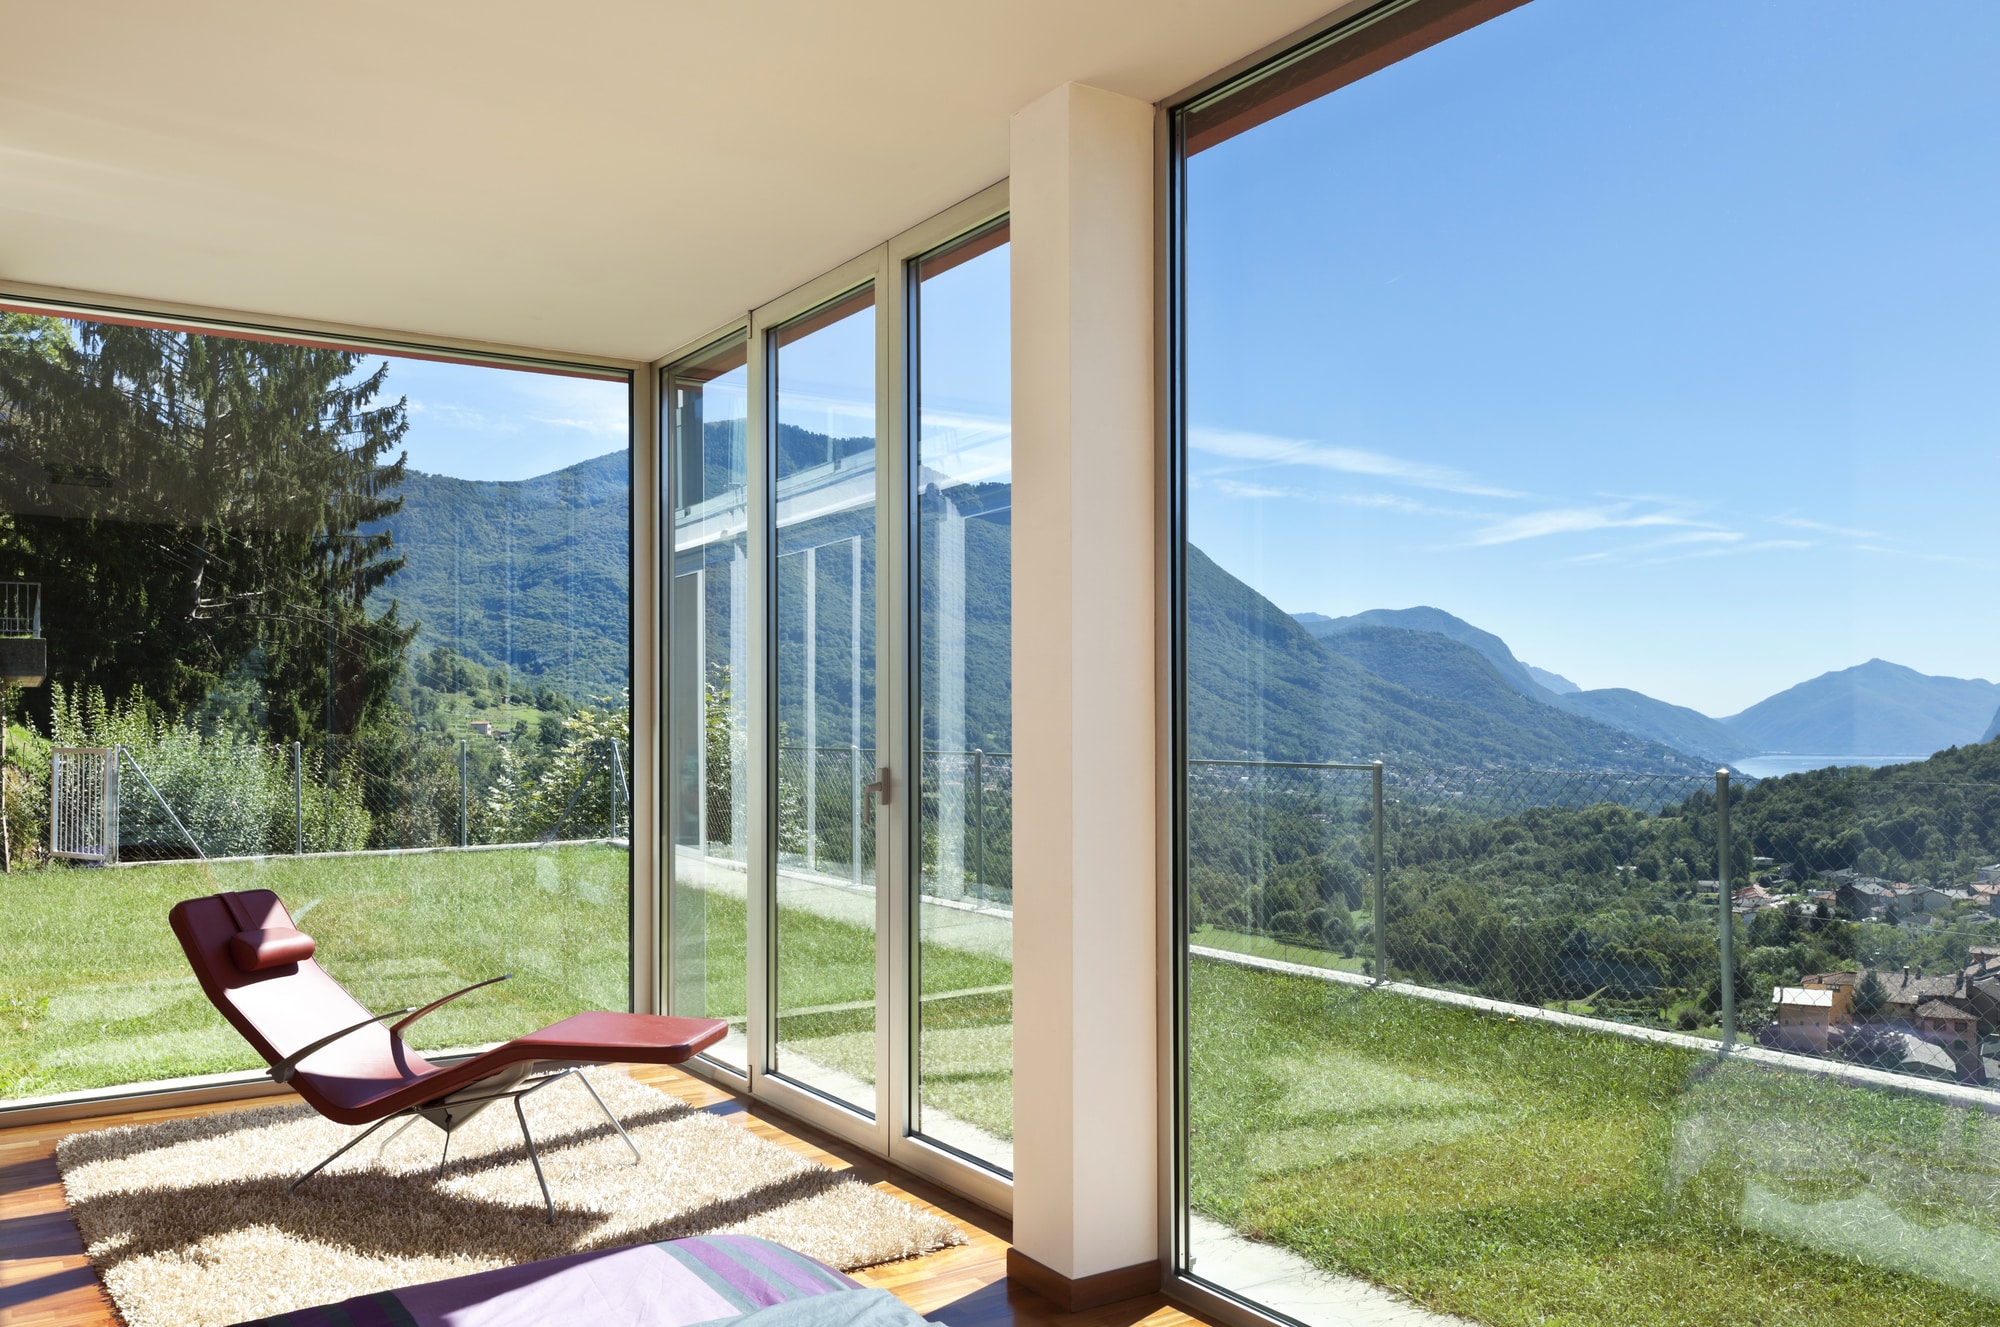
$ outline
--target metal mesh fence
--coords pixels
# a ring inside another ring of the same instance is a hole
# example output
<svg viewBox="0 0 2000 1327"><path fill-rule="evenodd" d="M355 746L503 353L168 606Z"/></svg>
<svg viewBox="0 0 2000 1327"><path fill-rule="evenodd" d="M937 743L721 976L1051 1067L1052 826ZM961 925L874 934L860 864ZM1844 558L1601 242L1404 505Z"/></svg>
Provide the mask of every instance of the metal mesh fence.
<svg viewBox="0 0 2000 1327"><path fill-rule="evenodd" d="M779 861L785 867L858 881L873 880L875 849L872 815L865 789L876 777L876 753L873 748L849 746L784 746L778 751Z"/></svg>
<svg viewBox="0 0 2000 1327"><path fill-rule="evenodd" d="M394 740L333 739L314 744L256 744L215 739L168 741L147 748L121 748L123 776L116 784L119 861L449 847L566 839L626 837L630 832L629 752L616 738L584 741L541 756L528 768L493 740L414 736Z"/></svg>
<svg viewBox="0 0 2000 1327"><path fill-rule="evenodd" d="M1188 770L1187 837L1190 921L1196 942L1253 950L1360 971L1369 965L1362 953L1372 938L1375 801L1372 769L1367 767L1230 761L1190 761Z"/></svg>
<svg viewBox="0 0 2000 1327"><path fill-rule="evenodd" d="M924 751L919 783L919 844L922 893L934 898L965 899L1011 907L1012 889L1013 763L1011 752Z"/></svg>
<svg viewBox="0 0 2000 1327"><path fill-rule="evenodd" d="M1545 1009L1969 1082L2000 1078L2000 786L1923 781L1892 771L1831 771L1734 787L1713 777L1399 766L1371 767L1193 760L1187 772L1187 862L1191 942Z"/></svg>
<svg viewBox="0 0 2000 1327"><path fill-rule="evenodd" d="M1396 766L1385 772L1385 946L1389 977L1624 1022L1696 1026L1720 1011L1717 825L1713 777L1627 776L1591 772L1499 771Z"/></svg>

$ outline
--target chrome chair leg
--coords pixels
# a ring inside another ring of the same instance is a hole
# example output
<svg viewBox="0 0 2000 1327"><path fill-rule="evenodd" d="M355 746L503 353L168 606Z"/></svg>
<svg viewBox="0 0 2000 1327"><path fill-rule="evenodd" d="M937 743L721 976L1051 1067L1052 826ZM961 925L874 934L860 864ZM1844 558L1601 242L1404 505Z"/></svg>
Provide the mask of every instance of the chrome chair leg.
<svg viewBox="0 0 2000 1327"><path fill-rule="evenodd" d="M378 1157L385 1156L387 1148L410 1127L417 1122L418 1117L414 1114L395 1130L378 1146Z"/></svg>
<svg viewBox="0 0 2000 1327"><path fill-rule="evenodd" d="M286 1193L288 1197L293 1196L296 1190L301 1184L363 1141L385 1125L399 1116L389 1115L371 1125L361 1133L338 1149L309 1170L295 1179L287 1186Z"/></svg>
<svg viewBox="0 0 2000 1327"><path fill-rule="evenodd" d="M450 1130L445 1130L443 1148L435 1178L441 1179L448 1159L451 1134Z"/></svg>
<svg viewBox="0 0 2000 1327"><path fill-rule="evenodd" d="M515 1096L514 1102L523 1135L526 1142L537 1179L544 1197L547 1212L546 1224L553 1224L553 1204L532 1135L529 1129L522 1103L523 1094Z"/></svg>
<svg viewBox="0 0 2000 1327"><path fill-rule="evenodd" d="M582 1072L578 1070L575 1074L586 1088L633 1154L635 1166L641 1164L641 1154L622 1124L603 1101L600 1095Z"/></svg>

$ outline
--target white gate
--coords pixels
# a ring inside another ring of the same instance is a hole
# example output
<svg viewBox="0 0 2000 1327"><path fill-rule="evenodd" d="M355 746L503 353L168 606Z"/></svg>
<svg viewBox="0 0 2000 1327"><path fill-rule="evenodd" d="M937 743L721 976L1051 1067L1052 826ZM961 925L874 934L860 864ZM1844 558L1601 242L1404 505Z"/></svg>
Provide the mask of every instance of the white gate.
<svg viewBox="0 0 2000 1327"><path fill-rule="evenodd" d="M117 862L118 834L118 760L116 747L60 747L53 749L50 818L51 856L109 863Z"/></svg>

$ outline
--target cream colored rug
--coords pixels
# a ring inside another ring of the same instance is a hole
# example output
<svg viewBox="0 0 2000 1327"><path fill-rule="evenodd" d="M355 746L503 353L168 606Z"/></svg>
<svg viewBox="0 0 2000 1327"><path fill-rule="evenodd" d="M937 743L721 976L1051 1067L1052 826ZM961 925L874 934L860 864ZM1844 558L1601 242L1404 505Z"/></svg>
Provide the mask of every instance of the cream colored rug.
<svg viewBox="0 0 2000 1327"><path fill-rule="evenodd" d="M637 1166L581 1083L558 1081L524 1101L557 1209L550 1226L510 1102L498 1102L458 1130L440 1175L441 1132L421 1120L383 1149L391 1124L286 1197L285 1184L358 1132L295 1105L118 1128L69 1136L56 1152L67 1197L93 1263L129 1327L220 1326L369 1292L575 1252L726 1231L764 1236L844 1270L862 1267L966 1242L955 1225L607 1068L590 1077L637 1143L644 1158Z"/></svg>

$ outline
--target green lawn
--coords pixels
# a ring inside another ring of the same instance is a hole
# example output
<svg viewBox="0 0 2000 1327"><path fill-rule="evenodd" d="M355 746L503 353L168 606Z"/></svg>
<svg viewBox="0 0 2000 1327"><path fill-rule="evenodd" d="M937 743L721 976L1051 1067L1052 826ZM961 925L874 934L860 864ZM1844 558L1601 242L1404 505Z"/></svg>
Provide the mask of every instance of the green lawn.
<svg viewBox="0 0 2000 1327"><path fill-rule="evenodd" d="M1196 1209L1247 1234L1291 1248L1323 1268L1389 1285L1425 1305L1499 1327L1712 1327L1748 1323L1796 1327L1872 1322L1984 1325L2000 1321L2000 1122L1993 1117L1665 1047L1206 960L1193 966L1193 1184Z"/></svg>
<svg viewBox="0 0 2000 1327"><path fill-rule="evenodd" d="M1201 959L1192 971L1194 1203L1201 1213L1337 1272L1391 1286L1425 1305L1497 1327L1815 1327L1893 1321L1903 1327L2000 1322L2000 1118L1660 1046ZM200 996L164 920L172 901L220 887L271 886L303 917L329 969L374 1008L415 1003L501 970L517 977L417 1025L426 1046L498 1040L583 1008L625 1006L626 854L609 846L37 872L0 879L0 1093L13 1096L252 1066L247 1050ZM1003 960L928 945L924 956L923 1103L1002 1138L1011 1137L1011 970ZM868 929L789 908L781 918L784 1048L864 1079L873 1078L874 940ZM741 902L707 908L701 945L710 1013L742 1018L744 934Z"/></svg>
<svg viewBox="0 0 2000 1327"><path fill-rule="evenodd" d="M475 1044L517 1036L584 1008L628 1008L628 853L607 844L390 856L274 858L248 863L179 862L108 869L55 868L0 877L0 1097L26 1096L259 1066L255 1056L201 994L165 918L175 901L223 889L271 888L319 944L319 960L366 1005L379 1010L419 1004L485 977L511 971L514 979L450 1005L410 1029L419 1048Z"/></svg>
<svg viewBox="0 0 2000 1327"><path fill-rule="evenodd" d="M923 991L920 1078L922 1103L1002 1139L1012 1138L1012 965L993 957L927 943L922 958ZM871 930L787 907L779 917L779 1062L788 1049L868 1083L875 1079L875 940ZM683 922L698 919L703 938L681 937L680 954L699 955L705 974L706 1014L743 1024L746 919L741 901L687 889L676 904Z"/></svg>

